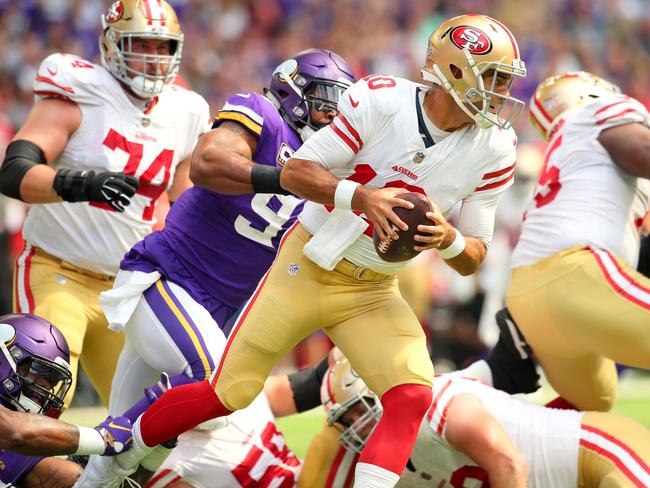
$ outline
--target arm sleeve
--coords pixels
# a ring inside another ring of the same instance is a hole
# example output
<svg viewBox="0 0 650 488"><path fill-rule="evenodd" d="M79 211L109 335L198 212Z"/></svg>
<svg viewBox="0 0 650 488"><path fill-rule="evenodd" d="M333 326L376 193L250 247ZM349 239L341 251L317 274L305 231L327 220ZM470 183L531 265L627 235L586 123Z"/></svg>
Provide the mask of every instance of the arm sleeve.
<svg viewBox="0 0 650 488"><path fill-rule="evenodd" d="M308 139L294 155L295 158L313 161L318 163L329 170L341 168L347 165L354 156L363 150L364 144L372 137L372 133L381 123L380 113L376 113L378 107L377 100L369 92L366 81L360 80L343 93L338 105L339 111L337 116L331 124L317 132Z"/></svg>
<svg viewBox="0 0 650 488"><path fill-rule="evenodd" d="M269 101L265 99L258 94L250 92L244 93L237 93L229 97L217 114L213 123L212 128L218 127L223 121L228 120L234 121L240 123L255 135L261 136L265 123L265 110L274 109L277 113L277 109L271 105Z"/></svg>
<svg viewBox="0 0 650 488"><path fill-rule="evenodd" d="M599 128L599 132L608 128L631 123L642 123L650 128L650 115L644 106L638 101L633 98L621 95L614 97L606 97L593 104L593 114L595 126Z"/></svg>
<svg viewBox="0 0 650 488"><path fill-rule="evenodd" d="M102 105L101 91L105 89L105 78L102 77L98 67L87 61L76 56L56 53L51 55L44 59L40 65L33 84L33 91L37 101L44 98L60 98L84 105Z"/></svg>
<svg viewBox="0 0 650 488"><path fill-rule="evenodd" d="M320 390L322 380L328 367L328 359L326 356L317 366L301 370L295 373L289 374L288 378L292 391L297 412L302 412L316 407L321 405Z"/></svg>
<svg viewBox="0 0 650 488"><path fill-rule="evenodd" d="M457 228L464 235L482 239L487 249L490 246L494 228L496 207L502 193L513 184L516 161L516 153L514 145L505 152L499 155L495 160L501 162L490 165L490 169L484 173L481 181L471 194L463 200Z"/></svg>

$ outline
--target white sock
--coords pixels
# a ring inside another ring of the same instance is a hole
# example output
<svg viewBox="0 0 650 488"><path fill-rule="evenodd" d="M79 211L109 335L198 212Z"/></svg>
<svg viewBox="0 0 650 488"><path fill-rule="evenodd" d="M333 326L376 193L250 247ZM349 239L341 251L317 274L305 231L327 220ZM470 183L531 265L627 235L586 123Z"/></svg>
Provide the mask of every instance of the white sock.
<svg viewBox="0 0 650 488"><path fill-rule="evenodd" d="M477 379L483 383L489 386L493 386L493 380L492 373L491 369L488 364L485 360L480 360L471 364L467 367L454 373L462 376Z"/></svg>
<svg viewBox="0 0 650 488"><path fill-rule="evenodd" d="M355 470L355 479L354 488L393 488L399 480L400 476L379 466L366 463L357 463Z"/></svg>

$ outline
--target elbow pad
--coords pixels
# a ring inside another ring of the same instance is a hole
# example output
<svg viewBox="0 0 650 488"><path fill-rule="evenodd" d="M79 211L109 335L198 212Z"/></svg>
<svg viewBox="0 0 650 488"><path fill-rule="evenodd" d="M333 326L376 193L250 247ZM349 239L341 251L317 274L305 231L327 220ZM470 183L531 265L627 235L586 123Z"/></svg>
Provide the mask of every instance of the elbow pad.
<svg viewBox="0 0 650 488"><path fill-rule="evenodd" d="M38 164L43 164L47 163L44 152L40 147L30 141L24 140L17 140L10 143L7 147L5 158L0 169L0 193L9 197L22 200L20 192L20 185L25 175L30 169Z"/></svg>
<svg viewBox="0 0 650 488"><path fill-rule="evenodd" d="M288 377L296 406L297 412L301 412L312 409L321 404L320 389L322 380L328 368L328 359L327 357L315 367L304 369L288 375Z"/></svg>

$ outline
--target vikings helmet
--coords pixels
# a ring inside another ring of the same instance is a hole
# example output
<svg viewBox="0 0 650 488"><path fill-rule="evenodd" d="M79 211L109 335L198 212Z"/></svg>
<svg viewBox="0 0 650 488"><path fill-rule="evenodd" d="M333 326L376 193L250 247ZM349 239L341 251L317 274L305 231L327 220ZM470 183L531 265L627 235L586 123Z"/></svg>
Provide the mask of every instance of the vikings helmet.
<svg viewBox="0 0 650 488"><path fill-rule="evenodd" d="M469 14L455 17L441 24L430 36L425 64L421 72L422 79L439 85L452 96L460 108L481 128L487 128L493 125L508 129L524 108L525 103L511 96L497 93L495 89L498 78L507 77L509 85L514 77L526 78L526 70L516 40L511 32L503 24L485 15ZM486 81L483 77L487 72L489 76Z"/></svg>
<svg viewBox="0 0 650 488"><path fill-rule="evenodd" d="M366 441L376 426L382 414L381 404L376 394L369 390L362 378L355 372L346 358L343 357L327 370L321 385L321 400L326 412L328 425L336 427L341 431L340 442L350 452L359 453L365 445ZM349 424L343 420L343 415L359 402L364 410L363 414L355 421Z"/></svg>
<svg viewBox="0 0 650 488"><path fill-rule="evenodd" d="M13 410L47 415L55 418L59 416L63 407L63 400L72 383L72 377L69 367L69 350L67 342L64 337L55 326L43 318L28 313L18 313L0 316L0 401L4 406Z"/></svg>
<svg viewBox="0 0 650 488"><path fill-rule="evenodd" d="M570 72L546 78L537 88L529 104L531 122L544 139L548 139L559 121L566 112L590 103L601 96L620 93L620 89L615 85L599 77L583 71Z"/></svg>
<svg viewBox="0 0 650 488"><path fill-rule="evenodd" d="M337 104L340 96L355 80L353 70L345 60L333 52L323 49L310 49L301 52L282 63L274 70L269 87L265 89L266 96L276 105L284 120L301 135L303 141L320 128L310 120L310 108L314 108L319 111L337 111Z"/></svg>
<svg viewBox="0 0 650 488"><path fill-rule="evenodd" d="M99 40L102 65L116 78L125 84L137 95L144 98L150 98L159 94L168 86L172 84L180 68L183 36L176 14L172 7L165 0L117 0L105 11L101 18L102 30ZM144 54L133 52L133 43L135 38L170 40L170 54ZM147 74L146 65L156 65L156 74ZM157 74L159 66L166 67L166 74ZM129 63L139 65L140 69L129 66Z"/></svg>

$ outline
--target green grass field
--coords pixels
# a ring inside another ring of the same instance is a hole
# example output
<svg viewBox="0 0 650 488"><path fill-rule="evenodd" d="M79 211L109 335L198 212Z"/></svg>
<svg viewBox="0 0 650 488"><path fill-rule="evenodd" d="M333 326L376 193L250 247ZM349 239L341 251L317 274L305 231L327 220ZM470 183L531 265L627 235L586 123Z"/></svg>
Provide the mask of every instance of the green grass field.
<svg viewBox="0 0 650 488"><path fill-rule="evenodd" d="M650 376L625 379L621 382L619 398L613 410L633 418L650 428ZM288 446L300 457L304 457L310 440L322 427L324 420L324 412L320 407L301 414L279 419L277 422L287 441ZM99 407L91 408L76 408L66 411L62 418L67 421L84 425L94 425L104 419L106 414L104 409ZM552 392L546 390L535 397L535 403L542 403L552 396Z"/></svg>

